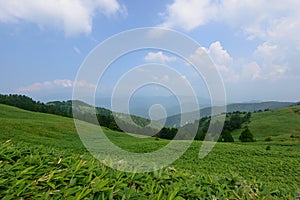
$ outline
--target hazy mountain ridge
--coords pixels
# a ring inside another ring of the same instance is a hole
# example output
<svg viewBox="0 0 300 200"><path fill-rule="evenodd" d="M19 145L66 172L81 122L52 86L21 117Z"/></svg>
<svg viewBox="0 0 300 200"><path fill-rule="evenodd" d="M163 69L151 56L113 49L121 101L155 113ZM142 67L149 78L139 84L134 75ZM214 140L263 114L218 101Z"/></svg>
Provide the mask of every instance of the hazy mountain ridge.
<svg viewBox="0 0 300 200"><path fill-rule="evenodd" d="M165 111L167 116L175 115L181 113L181 106L184 105L186 112L190 112L194 111L196 107L202 108L210 106L210 100L205 98L195 97L199 104L196 104L191 101L191 97L183 96L134 96L129 99L128 106L123 103L128 101L128 97L115 97L113 103L116 104L121 104L125 106L120 109L119 107L116 111L116 108L110 104L112 104L111 97L104 97L96 98L96 105L99 107L103 107L107 109L114 111L112 112L124 113L132 115L140 116L140 117L149 119L149 110L153 105L158 104L163 107ZM162 116L158 114L152 116L154 120L158 120L162 118ZM180 104L179 102L180 99ZM129 109L129 114L128 112Z"/></svg>

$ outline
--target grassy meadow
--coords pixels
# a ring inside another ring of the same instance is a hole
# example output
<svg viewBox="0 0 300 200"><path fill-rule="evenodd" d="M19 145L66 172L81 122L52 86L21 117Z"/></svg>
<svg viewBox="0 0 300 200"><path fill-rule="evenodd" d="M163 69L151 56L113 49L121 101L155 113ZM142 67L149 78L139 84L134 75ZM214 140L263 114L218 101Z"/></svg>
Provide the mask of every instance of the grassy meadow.
<svg viewBox="0 0 300 200"><path fill-rule="evenodd" d="M250 130L254 135L256 140L260 141L264 141L266 138L271 137L275 141L287 142L286 141L296 142L300 140L300 106L292 106L294 107L289 107L276 110L272 110L263 112L253 113L249 124L247 124ZM241 130L237 130L232 133L233 136L237 141L240 134Z"/></svg>
<svg viewBox="0 0 300 200"><path fill-rule="evenodd" d="M202 142L195 140L182 157L166 168L150 173L127 173L114 170L102 164L91 156L86 150L81 142L74 126L73 119L54 115L31 112L0 104L0 198L5 199L170 199L293 199L298 199L300 195L300 144L299 133L300 123L299 106L253 114L248 125L257 141L252 143L242 143L237 141L233 143L218 143L212 151L204 159L200 159L198 155ZM169 141L161 139L149 138L138 138L122 133L103 128L107 136L117 145L127 150L140 153L153 151L166 145ZM232 134L236 139L239 134L238 129ZM271 137L273 141L264 141L266 137ZM83 126L88 126L86 122L82 122ZM176 141L180 146L181 141Z"/></svg>

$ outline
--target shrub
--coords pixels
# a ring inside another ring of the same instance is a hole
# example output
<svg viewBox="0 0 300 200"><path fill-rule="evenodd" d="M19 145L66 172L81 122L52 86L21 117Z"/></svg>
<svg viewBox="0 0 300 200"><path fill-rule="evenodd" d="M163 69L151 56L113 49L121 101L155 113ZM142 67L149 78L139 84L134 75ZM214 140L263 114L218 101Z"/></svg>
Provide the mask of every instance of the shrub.
<svg viewBox="0 0 300 200"><path fill-rule="evenodd" d="M234 139L231 134L230 131L224 130L226 131L223 131L219 139L220 142L234 142Z"/></svg>
<svg viewBox="0 0 300 200"><path fill-rule="evenodd" d="M239 140L242 142L254 142L254 137L252 133L250 131L248 127L246 127L246 128L241 134L239 137Z"/></svg>
<svg viewBox="0 0 300 200"><path fill-rule="evenodd" d="M267 142L272 141L273 141L272 137L269 137L265 138L265 141L269 141Z"/></svg>

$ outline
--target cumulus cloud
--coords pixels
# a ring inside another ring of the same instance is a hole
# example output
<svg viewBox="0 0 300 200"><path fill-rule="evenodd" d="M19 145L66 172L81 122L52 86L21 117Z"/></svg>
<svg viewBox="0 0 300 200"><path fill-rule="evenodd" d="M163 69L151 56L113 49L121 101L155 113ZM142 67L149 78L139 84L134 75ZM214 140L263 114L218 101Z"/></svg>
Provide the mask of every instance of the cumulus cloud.
<svg viewBox="0 0 300 200"><path fill-rule="evenodd" d="M217 42L212 43L207 51L210 56L213 57L214 61L218 63L227 63L232 61L233 60L232 58L227 51L228 50L225 50L219 41L215 41Z"/></svg>
<svg viewBox="0 0 300 200"><path fill-rule="evenodd" d="M163 53L164 52L158 51L160 52L150 52L145 56L144 60L149 62L154 61L165 63L168 62L173 62L177 60L177 58L173 56L168 56Z"/></svg>
<svg viewBox="0 0 300 200"><path fill-rule="evenodd" d="M211 61L222 76L223 77L225 81L237 81L239 76L237 74L233 69L232 67L234 62L234 60L228 52L222 45L220 41L217 41L210 44L209 48L207 48L203 47L199 49L193 54L189 57L193 60L198 60L197 62L199 63L201 59L206 61L206 63L202 63L203 66L209 66ZM207 54L211 60L210 62L206 59L204 54Z"/></svg>
<svg viewBox="0 0 300 200"><path fill-rule="evenodd" d="M168 5L167 8L166 12L162 14L165 20L161 25L161 26L166 27L177 27L182 28L186 30L191 30L210 21L215 16L217 11L217 7L215 5L211 4L210 0L175 0L172 4Z"/></svg>
<svg viewBox="0 0 300 200"><path fill-rule="evenodd" d="M241 74L241 78L244 80L253 80L261 78L261 69L259 65L256 62L252 61L254 62L247 63L243 65L242 73Z"/></svg>
<svg viewBox="0 0 300 200"><path fill-rule="evenodd" d="M163 22L161 25L169 28L176 27L182 28L186 30L191 30L208 23L212 21L222 22L232 27L241 29L248 35L250 39L257 37L267 39L284 39L288 35L292 36L292 40L298 37L300 29L300 15L299 11L300 7L300 1L296 0L288 0L284 2L279 0L275 0L271 2L267 0L254 1L248 0L237 1L235 0L222 0L218 1L210 0L205 0L201 1L195 0L174 0L172 4L167 5L166 11L162 14L163 18Z"/></svg>
<svg viewBox="0 0 300 200"><path fill-rule="evenodd" d="M19 92L33 92L45 90L56 89L71 88L76 84L81 87L92 88L92 89L96 87L95 85L91 84L86 81L82 81L74 82L71 80L64 79L62 80L55 80L51 81L37 82L27 86L19 88L18 91Z"/></svg>
<svg viewBox="0 0 300 200"><path fill-rule="evenodd" d="M280 78L284 78L286 73L288 69L286 61L286 57L285 59L284 54L282 47L281 49L278 45L271 44L267 42L265 42L257 47L254 53L254 55L261 64L262 68L262 71L264 78L276 79Z"/></svg>
<svg viewBox="0 0 300 200"><path fill-rule="evenodd" d="M174 0L171 4L167 6L165 11L162 15L163 19L161 26L172 28L181 28L188 31L192 30L200 26L213 22L221 23L242 34L249 40L258 39L262 41L255 50L251 58L246 58L247 61L239 63L235 60L230 59L220 44L216 43L211 45L206 51L213 59L219 70L231 75L238 74L239 78L245 77L246 72L252 74L249 78L255 79L259 78L268 79L280 79L290 76L292 72L300 73L297 65L300 61L299 57L300 49L300 42L299 38L300 32L300 1L296 0L288 0L284 2L279 0L275 0L271 2L267 0L254 1L246 0L239 1L233 0L218 0L220 1L208 0L201 1L193 0Z"/></svg>
<svg viewBox="0 0 300 200"><path fill-rule="evenodd" d="M214 63L219 71L223 71L228 72L230 68L226 67L233 61L233 59L229 54L223 47L219 41L215 41L217 42L213 42L208 49L203 48L206 52L212 59Z"/></svg>
<svg viewBox="0 0 300 200"><path fill-rule="evenodd" d="M239 27L247 34L249 39L258 38L271 41L276 40L281 40L289 36L289 40L294 40L299 33L300 29L300 23L299 21L300 15L299 11L300 7L300 2L297 0L290 0L283 2L279 0L275 0L271 2L267 0L256 1L244 0L243 1L227 0L228 1L223 0L219 9L218 20L228 24L233 27Z"/></svg>
<svg viewBox="0 0 300 200"><path fill-rule="evenodd" d="M75 36L82 33L89 34L92 29L92 20L96 13L101 13L107 16L113 15L124 10L124 6L120 5L116 0L62 0L45 0L41 1L33 0L24 0L20 1L16 0L8 0L10 1L0 0L0 22L5 23L18 23L24 21L37 24L42 29L50 27L63 30L66 36Z"/></svg>
<svg viewBox="0 0 300 200"><path fill-rule="evenodd" d="M271 2L267 0L254 1L248 0L237 1L235 0L219 0L221 1L207 0L200 1L196 0L175 0L169 5L167 5L165 12L162 14L163 18L162 26L170 28L182 28L189 31L213 21L222 23L234 29L239 32L243 32L249 40L256 38L273 43L279 44L282 48L300 50L300 42L299 38L300 30L300 1L296 0L288 0L284 2L279 0L274 0Z"/></svg>
<svg viewBox="0 0 300 200"><path fill-rule="evenodd" d="M219 72L225 82L236 82L262 79L266 80L283 79L287 77L286 73L288 69L285 63L285 59L282 55L281 49L277 45L273 45L265 43L257 47L252 60L234 59L229 53L222 45L219 41L216 41L211 44L208 49L203 47L196 50L193 54L189 56L190 60L199 64L200 66L211 67L211 62L208 60L206 55L208 55L215 67Z"/></svg>

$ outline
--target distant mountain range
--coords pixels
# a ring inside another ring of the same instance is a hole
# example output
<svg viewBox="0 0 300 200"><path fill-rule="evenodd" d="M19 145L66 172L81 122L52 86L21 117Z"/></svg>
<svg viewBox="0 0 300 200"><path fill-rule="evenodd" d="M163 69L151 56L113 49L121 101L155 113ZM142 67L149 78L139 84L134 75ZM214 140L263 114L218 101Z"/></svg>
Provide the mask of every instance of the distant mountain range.
<svg viewBox="0 0 300 200"><path fill-rule="evenodd" d="M210 100L208 99L197 97L198 104L194 104L190 97L180 96L181 101L180 103L176 96L140 96L136 97L132 97L129 102L129 104L127 103L128 99L124 97L115 98L113 103L118 104L118 108L111 106L111 97L106 97L96 98L96 106L103 107L116 112L139 116L145 118L150 118L149 113L150 108L154 105L157 104L161 105L165 110L167 116L175 115L181 113L181 106L184 106L187 112L191 112L195 110L194 108L197 106L200 108L209 107L210 105ZM159 112L151 116L153 120L158 120L162 118ZM119 106L123 104L125 106Z"/></svg>

